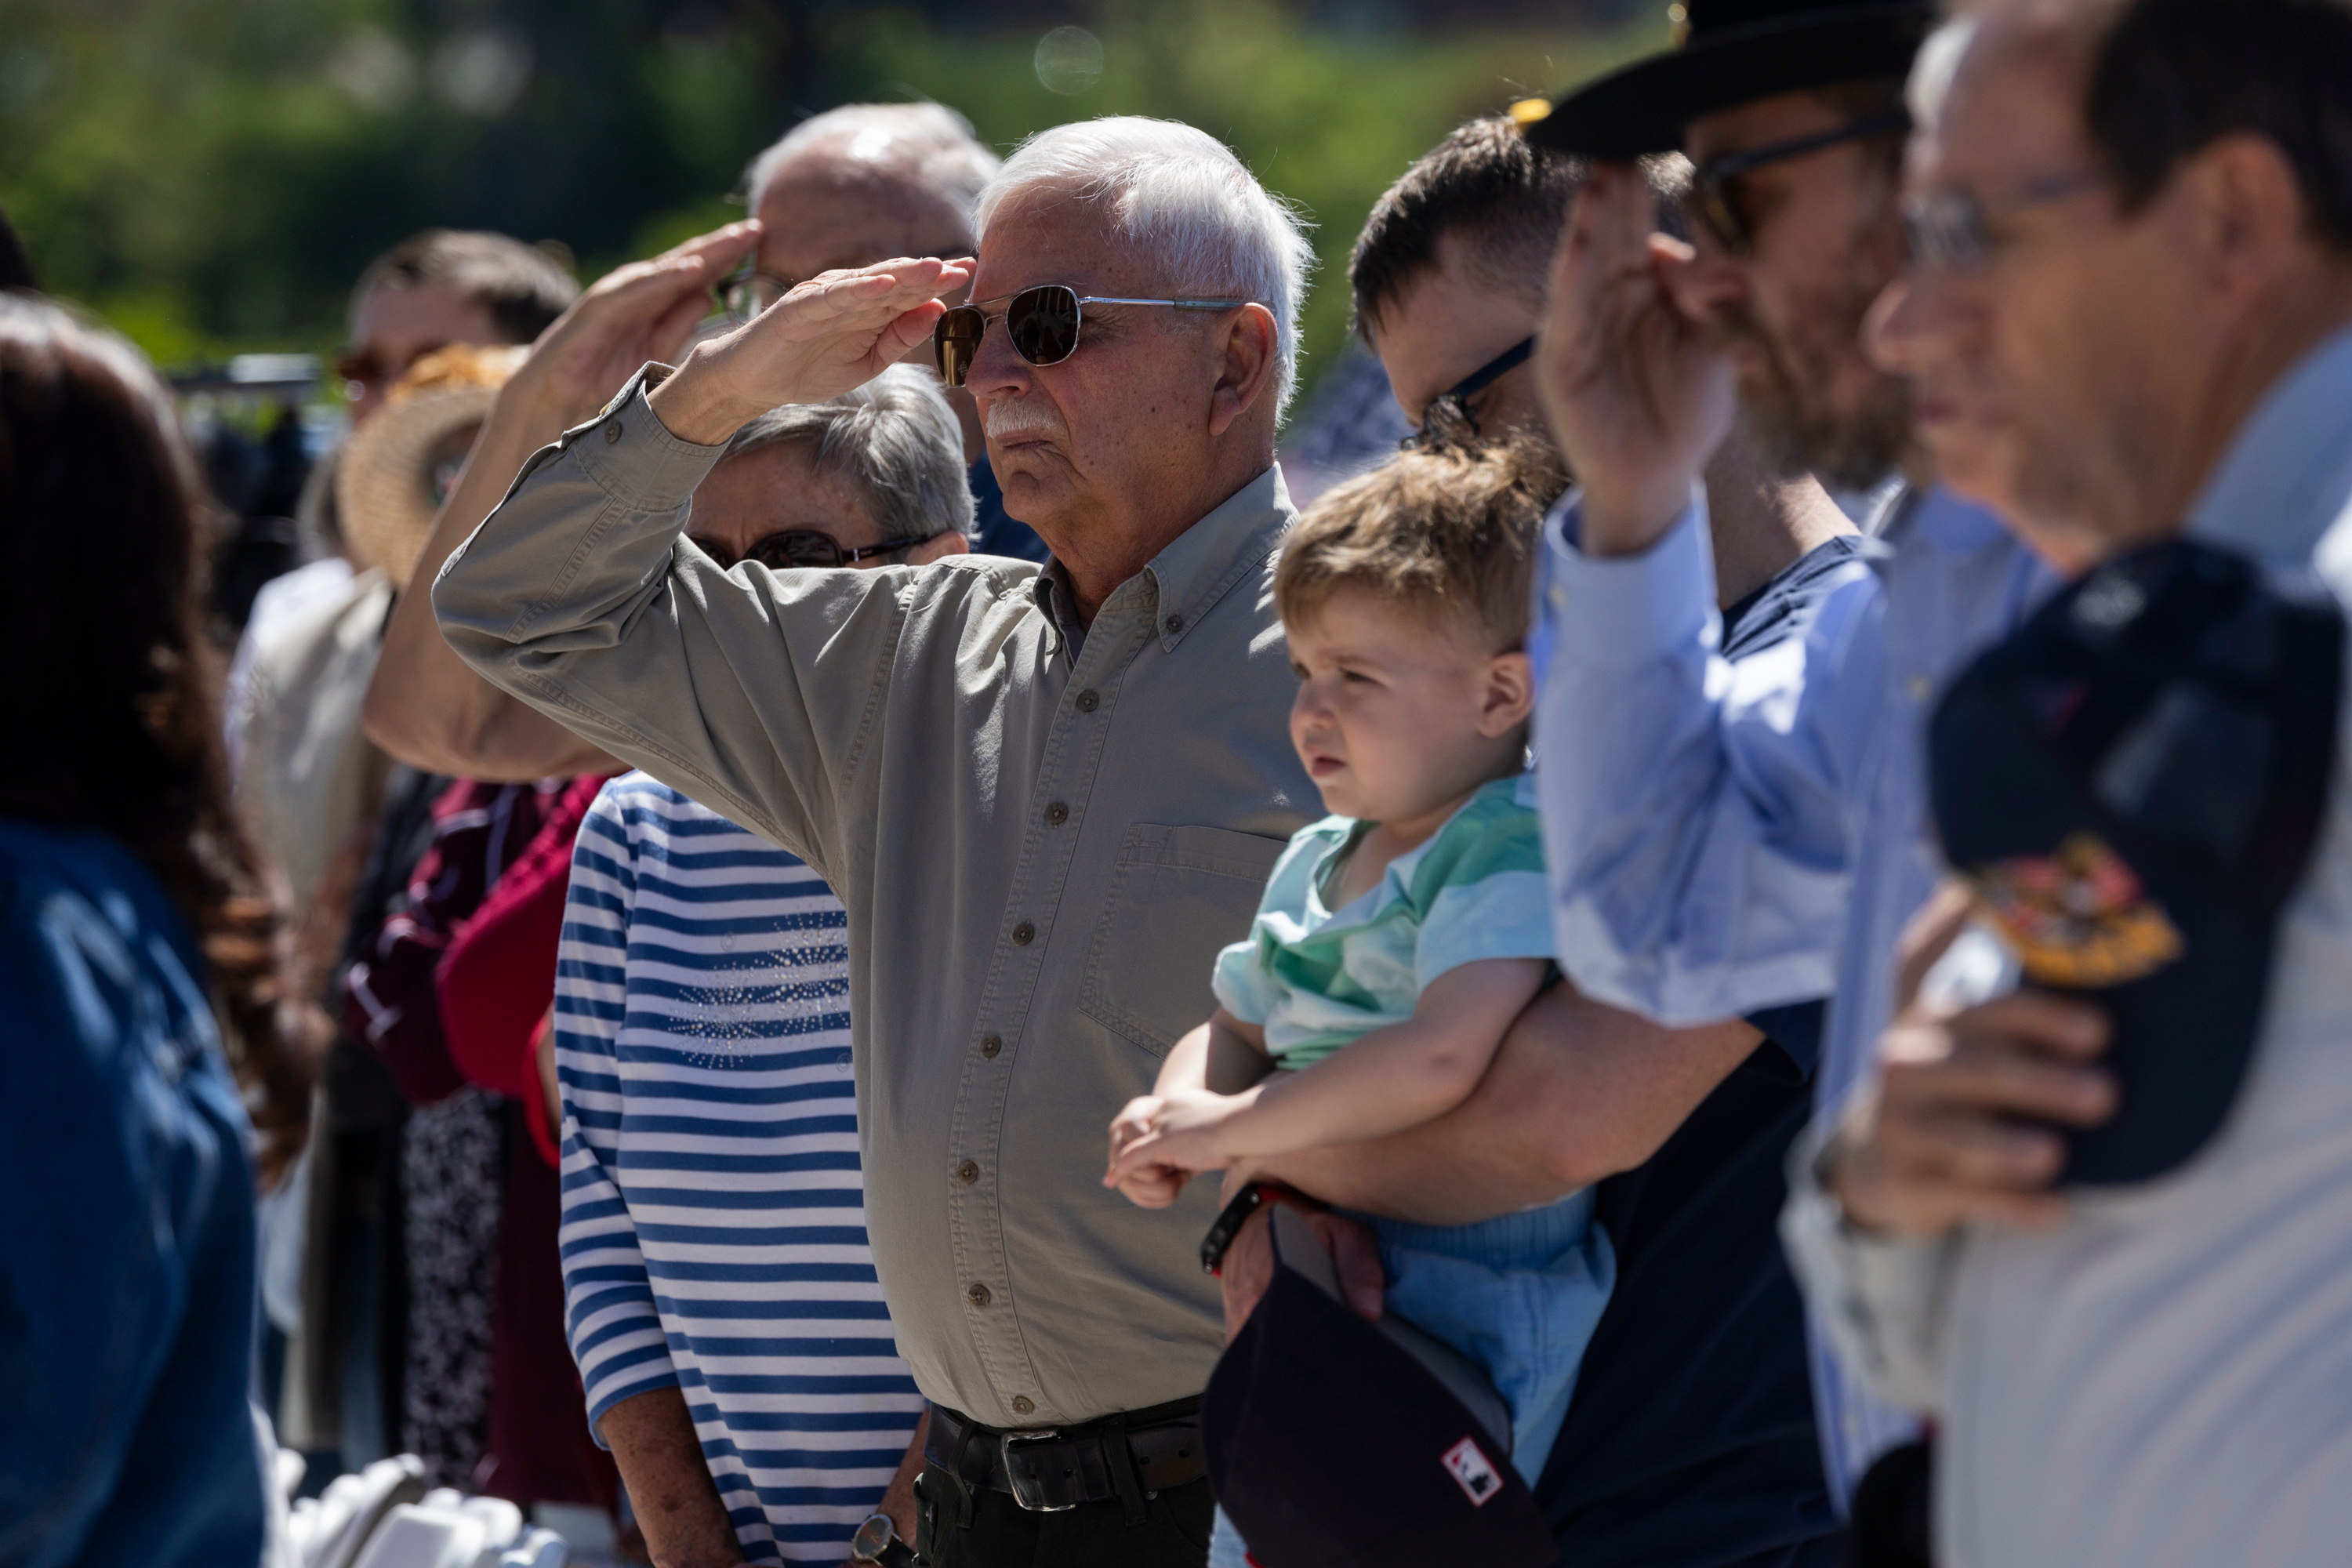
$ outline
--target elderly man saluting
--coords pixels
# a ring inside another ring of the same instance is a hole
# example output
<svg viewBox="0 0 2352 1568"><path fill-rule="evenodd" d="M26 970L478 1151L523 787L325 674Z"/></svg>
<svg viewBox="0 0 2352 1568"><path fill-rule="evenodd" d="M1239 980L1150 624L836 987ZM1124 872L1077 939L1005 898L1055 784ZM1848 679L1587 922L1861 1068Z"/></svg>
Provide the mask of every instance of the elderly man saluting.
<svg viewBox="0 0 2352 1568"><path fill-rule="evenodd" d="M1192 1411L1221 1342L1219 1302L1193 1252L1214 1206L1208 1194L1151 1216L1100 1188L1101 1126L1203 1011L1213 955L1248 923L1268 870L1315 798L1286 738L1294 684L1270 594L1274 548L1293 514L1272 458L1276 416L1291 386L1307 248L1291 215L1213 138L1178 124L1118 118L1048 131L1019 149L982 198L977 262L905 260L819 277L675 369L647 365L601 416L534 458L512 493L442 572L433 602L448 643L486 677L604 748L808 859L846 905L869 1228L901 1349L934 1410L920 1493L920 1547L929 1563L1200 1563L1211 1517ZM975 556L873 572L724 573L681 535L691 493L740 426L776 405L828 399L925 346L976 397L1008 507L1052 546L1048 567ZM971 305L950 311L938 300L970 276Z"/></svg>

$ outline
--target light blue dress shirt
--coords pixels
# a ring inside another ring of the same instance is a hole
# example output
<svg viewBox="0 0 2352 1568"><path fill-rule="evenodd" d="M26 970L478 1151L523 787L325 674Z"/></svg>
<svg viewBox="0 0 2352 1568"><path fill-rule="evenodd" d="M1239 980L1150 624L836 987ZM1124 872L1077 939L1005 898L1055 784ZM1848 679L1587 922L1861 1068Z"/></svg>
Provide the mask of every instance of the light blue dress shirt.
<svg viewBox="0 0 2352 1568"><path fill-rule="evenodd" d="M2279 920L2259 1035L2226 1122L2193 1159L2158 1181L2071 1191L2066 1223L2044 1231L1969 1226L1935 1242L1863 1237L1841 1225L1834 1204L1800 1167L1784 1226L1796 1265L1859 1366L1871 1366L1889 1392L1938 1413L1935 1560L1948 1568L2201 1568L2215 1563L2334 1568L2352 1534L2352 700L2345 702L2323 831ZM2313 576L2352 608L2352 331L2325 342L2269 388L2188 513L2190 536L2244 554L2307 588Z"/></svg>
<svg viewBox="0 0 2352 1568"><path fill-rule="evenodd" d="M1828 1035L1816 1082L1816 1109L1837 1107L1857 1081L1889 1014L1895 943L1941 872L1930 833L1920 754L1934 698L1971 657L2015 626L2056 582L1990 514L1940 490L1895 496L1870 564L1849 567L1824 591L1803 634L1736 663L1722 658L1704 495L1654 548L1641 556L1591 559L1575 548L1575 495L1548 521L1539 570L1536 733L1547 849L1562 968L1589 995L1680 1027L1832 994ZM1840 1508L1873 1458L1916 1430L1914 1418L1878 1401L1839 1364L1816 1324L1812 1356L1827 1472Z"/></svg>

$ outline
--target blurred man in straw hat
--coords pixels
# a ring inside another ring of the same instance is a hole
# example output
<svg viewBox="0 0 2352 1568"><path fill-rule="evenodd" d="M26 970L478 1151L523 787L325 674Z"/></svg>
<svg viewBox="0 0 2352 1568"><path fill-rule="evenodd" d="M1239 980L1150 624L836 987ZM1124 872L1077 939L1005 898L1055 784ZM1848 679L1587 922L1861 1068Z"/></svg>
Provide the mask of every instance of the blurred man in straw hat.
<svg viewBox="0 0 2352 1568"><path fill-rule="evenodd" d="M360 712L396 585L372 556L345 544L338 523L324 530L337 553L263 587L231 676L231 721L239 804L287 877L297 918L298 943L314 990L325 991L353 923L373 930L425 847L419 833L382 831L387 819L415 826L444 782L404 774L361 731ZM394 1183L405 1106L377 1062L350 1041L339 1040L325 1080L328 1106L313 1152L289 1184L265 1239L265 1302L271 1326L290 1335L281 1419L284 1438L296 1447L363 1452L397 1439L363 1413L398 1421L398 1389L352 1387L344 1369L384 1364L371 1347L343 1341L373 1333L382 1303L337 1293L336 1279L387 1279L398 1265L400 1237L352 1206L370 1184ZM509 346L530 342L578 291L562 265L548 252L501 235L434 230L411 237L371 263L352 294L351 350L338 362L362 431L416 359L451 345ZM336 515L332 458L317 476L329 521ZM354 921L354 897L371 888L370 908Z"/></svg>

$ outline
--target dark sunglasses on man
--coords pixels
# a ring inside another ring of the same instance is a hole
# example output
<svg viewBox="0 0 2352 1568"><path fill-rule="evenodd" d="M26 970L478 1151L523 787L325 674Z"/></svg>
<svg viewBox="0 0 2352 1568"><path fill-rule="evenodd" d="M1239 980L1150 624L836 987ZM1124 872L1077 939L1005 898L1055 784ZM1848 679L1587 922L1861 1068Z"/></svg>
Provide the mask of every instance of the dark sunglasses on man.
<svg viewBox="0 0 2352 1568"><path fill-rule="evenodd" d="M748 559L776 572L811 568L839 568L869 559L914 549L942 536L944 531L929 535L903 537L864 547L845 548L829 535L811 529L777 531L758 539L740 556L717 541L697 537L695 542L724 571Z"/></svg>
<svg viewBox="0 0 2352 1568"><path fill-rule="evenodd" d="M1399 450L1412 452L1448 446L1466 446L1477 438L1481 430L1469 401L1533 355L1537 340L1531 335L1501 353L1431 401L1424 410L1417 431L1399 440Z"/></svg>
<svg viewBox="0 0 2352 1568"><path fill-rule="evenodd" d="M1844 143L1909 133L1911 120L1906 109L1892 108L1825 132L1710 159L1697 166L1685 201L1688 211L1728 253L1743 258L1750 255L1754 239L1754 217L1747 209L1741 180L1761 167L1806 156Z"/></svg>
<svg viewBox="0 0 2352 1568"><path fill-rule="evenodd" d="M1011 345L1027 364L1043 367L1066 361L1078 346L1087 305L1152 306L1195 311L1219 311L1235 309L1251 302L1237 299L1144 299L1116 297L1082 297L1067 285L1048 284L988 301L957 306L947 310L934 328L934 344L938 371L948 387L961 387L992 320L1002 315Z"/></svg>

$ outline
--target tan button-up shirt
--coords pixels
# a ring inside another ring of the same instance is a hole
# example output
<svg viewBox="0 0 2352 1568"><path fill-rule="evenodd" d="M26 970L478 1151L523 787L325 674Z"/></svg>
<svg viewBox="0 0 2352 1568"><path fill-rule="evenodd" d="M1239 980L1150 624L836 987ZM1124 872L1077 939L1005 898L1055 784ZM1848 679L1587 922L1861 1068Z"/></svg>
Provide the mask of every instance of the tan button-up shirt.
<svg viewBox="0 0 2352 1568"><path fill-rule="evenodd" d="M674 438L634 385L608 415L544 451L435 584L435 605L448 642L487 678L600 745L811 862L846 906L856 1082L870 1238L900 1347L925 1394L997 1426L1066 1424L1197 1394L1222 1344L1218 1300L1195 1249L1215 1210L1213 1181L1201 1181L1171 1209L1148 1213L1102 1185L1108 1118L1150 1085L1169 1047L1211 1013L1213 954L1245 933L1274 858L1319 803L1286 738L1295 684L1271 591L1276 542L1295 513L1273 468L1202 519L1108 599L1074 652L1045 606L1047 581L1029 563L963 555L916 569L723 573L681 536L691 494L719 454Z"/></svg>

